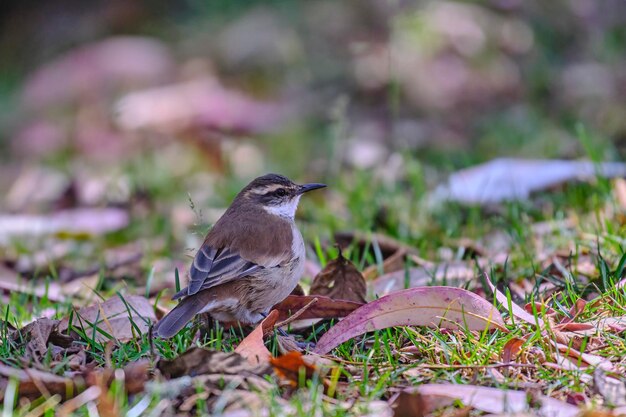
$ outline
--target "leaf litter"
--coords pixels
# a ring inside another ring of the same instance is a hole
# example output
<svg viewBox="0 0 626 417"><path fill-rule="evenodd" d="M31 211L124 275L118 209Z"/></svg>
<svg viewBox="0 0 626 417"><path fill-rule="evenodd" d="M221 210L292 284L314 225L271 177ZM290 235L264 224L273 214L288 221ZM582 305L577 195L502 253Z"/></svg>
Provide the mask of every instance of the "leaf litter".
<svg viewBox="0 0 626 417"><path fill-rule="evenodd" d="M372 407L380 407L379 415L431 415L442 407L450 412L451 401L461 401L465 407L454 412L465 416L470 409L499 415L510 412L569 416L579 412L571 403L586 403L593 394L588 388L585 395L554 393L552 398L538 392L528 396L520 392L484 386L427 384L442 369L468 380L490 378L496 385L514 381L520 387L540 387L540 370L574 375L586 387L592 387L608 406L623 407L623 366L618 355L606 353L608 332L618 336L624 332L624 315L614 317L607 311L599 311L599 316L588 315L602 300L593 298L572 300L568 309L561 307L563 287L545 282L539 293L544 297L519 304L510 296L517 293L521 299L536 290L528 280L511 281L505 293L487 279L486 293L479 283L480 270L489 266L498 273L509 256L463 240L449 242L471 257L441 262L422 260L413 248L383 235L345 234L340 238L364 249L378 245L383 263L364 267L362 274L342 253L315 276L308 295L292 295L278 305L263 322L236 344L234 352L190 346L181 352L152 351L120 370L111 367L111 359L126 343L137 344L149 337L150 326L156 319L155 312L168 310L159 303L159 293L150 291L150 283L141 291L157 297L150 300L134 295L119 295L74 311L60 321L41 318L16 331L7 322L2 325L12 349L22 351L20 362L0 366L0 388L6 390L15 382L20 395L32 399L43 396L51 405L67 398L59 412L68 412L95 401L102 412L118 412L119 405L109 400L106 392L121 379L126 393L160 395L163 409L191 412L203 401L212 410L236 410L267 407L268 397L275 395L273 381L279 381L282 397L274 399L289 411L288 398L299 395L297 389L319 384L327 402L351 409L361 394L351 385L375 376L386 369L400 376L383 396L390 401L369 402ZM551 276L567 281L587 261L586 276L594 280L599 268L588 252L581 251L578 258L542 248L536 255ZM492 348L486 357L473 364L445 360L452 345L459 349L464 340L492 338L494 334L513 333L506 343ZM340 345L350 340L368 349L373 338L392 328L402 329L404 335L387 342L388 354L397 360L396 364L375 356L364 363L362 357L347 358ZM45 293L23 285L19 276L9 268L14 284L2 284L4 288L58 301L75 297L51 281ZM298 332L298 338L310 338L306 348L274 332L277 325ZM139 260L124 251L120 261L106 261L105 270ZM544 239L555 230L539 224L531 233ZM424 326L439 332L436 340L429 339L414 328ZM335 399L337 393L354 400L351 405ZM428 287L442 281L456 286ZM100 358L91 350L98 346L103 350ZM579 221L567 227L581 227Z"/></svg>

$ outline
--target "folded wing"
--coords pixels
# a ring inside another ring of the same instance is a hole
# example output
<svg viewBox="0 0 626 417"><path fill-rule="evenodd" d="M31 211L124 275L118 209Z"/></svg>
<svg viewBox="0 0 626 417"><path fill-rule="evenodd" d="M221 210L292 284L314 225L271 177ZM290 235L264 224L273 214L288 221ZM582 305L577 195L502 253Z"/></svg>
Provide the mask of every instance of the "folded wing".
<svg viewBox="0 0 626 417"><path fill-rule="evenodd" d="M190 278L189 285L174 295L172 299L176 299L186 296L192 295L204 290L232 281L250 274L264 267L242 258L238 253L227 248L221 249L216 249L209 246L205 243L197 253L190 269Z"/></svg>

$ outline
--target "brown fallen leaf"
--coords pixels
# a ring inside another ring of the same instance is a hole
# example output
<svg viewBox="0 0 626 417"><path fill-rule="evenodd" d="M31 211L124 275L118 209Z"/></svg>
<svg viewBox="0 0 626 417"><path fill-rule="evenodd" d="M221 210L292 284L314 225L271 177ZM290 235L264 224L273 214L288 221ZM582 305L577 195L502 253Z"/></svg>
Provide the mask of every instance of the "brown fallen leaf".
<svg viewBox="0 0 626 417"><path fill-rule="evenodd" d="M521 338L514 337L507 342L503 348L501 355L502 363L509 363L514 361L520 353L522 345L527 341Z"/></svg>
<svg viewBox="0 0 626 417"><path fill-rule="evenodd" d="M245 338L242 341L235 350L235 352L246 358L251 364L258 364L267 363L271 355L269 351L265 346L264 341L264 337L272 332L273 332L274 326L278 319L279 315L278 310L272 310L264 320Z"/></svg>
<svg viewBox="0 0 626 417"><path fill-rule="evenodd" d="M185 376L193 377L197 375L208 374L225 374L242 375L246 374L263 375L270 373L270 369L267 365L252 364L241 355L235 352L223 352L196 347L193 347L176 358L171 360L160 359L156 366L165 377L170 379Z"/></svg>
<svg viewBox="0 0 626 417"><path fill-rule="evenodd" d="M354 264L344 257L339 247L339 253L337 258L329 262L323 270L314 278L310 291L310 295L321 295L336 299L365 303L367 290L365 280Z"/></svg>
<svg viewBox="0 0 626 417"><path fill-rule="evenodd" d="M72 380L72 379L36 369L18 369L0 363L0 401L4 400L4 396L10 379L15 379L18 383L18 392L20 396L32 398L36 398L45 394L47 395L57 393L62 395L69 391L70 393L74 386L81 384L78 379Z"/></svg>
<svg viewBox="0 0 626 417"><path fill-rule="evenodd" d="M48 352L50 344L65 348L69 347L74 340L70 337L59 333L57 328L59 321L46 318L40 318L33 322L14 332L11 336L13 342L19 345L25 345L26 351L26 357L30 358L36 361L40 361Z"/></svg>
<svg viewBox="0 0 626 417"><path fill-rule="evenodd" d="M394 413L393 417L422 417L424 414L424 402L421 395L418 393L401 392L394 401L392 405Z"/></svg>
<svg viewBox="0 0 626 417"><path fill-rule="evenodd" d="M321 318L319 319L332 318L338 318L346 316L364 304L358 302L342 300L334 300L328 297L322 296L303 296L291 295L272 308L280 312L279 320L283 321L293 314L299 311L311 303L314 298L318 300L308 308L299 316L299 320Z"/></svg>
<svg viewBox="0 0 626 417"><path fill-rule="evenodd" d="M0 401L4 400L4 395L10 378L18 381L18 393L19 397L36 398L43 396L59 395L63 398L67 398L89 386L100 385L109 386L115 378L116 370L111 368L73 374L71 378L35 369L18 369L0 363ZM148 360L143 359L131 363L122 369L125 381L124 386L128 394L142 392L149 376L150 364Z"/></svg>
<svg viewBox="0 0 626 417"><path fill-rule="evenodd" d="M124 367L119 369L123 370L124 380L124 387L127 393L134 394L141 392L145 389L145 385L150 378L150 372L152 365L148 359L140 359L130 363ZM106 368L86 373L84 377L89 386L99 385L107 388L115 380L117 368Z"/></svg>
<svg viewBox="0 0 626 417"><path fill-rule="evenodd" d="M296 387L300 384L300 377L301 369L303 369L304 375L306 380L311 379L316 372L316 367L305 362L301 353L296 351L292 351L278 357L270 357L269 362L279 376L287 381L291 386Z"/></svg>
<svg viewBox="0 0 626 417"><path fill-rule="evenodd" d="M89 338L95 337L96 342L104 342L113 339L120 341L127 341L139 337L148 331L150 324L156 321L155 313L150 303L146 298L139 296L129 296L123 297L118 295L102 303L98 302L93 305L79 309L73 317L72 326L76 329L80 329ZM65 332L69 327L69 318L64 318L59 325L59 332Z"/></svg>

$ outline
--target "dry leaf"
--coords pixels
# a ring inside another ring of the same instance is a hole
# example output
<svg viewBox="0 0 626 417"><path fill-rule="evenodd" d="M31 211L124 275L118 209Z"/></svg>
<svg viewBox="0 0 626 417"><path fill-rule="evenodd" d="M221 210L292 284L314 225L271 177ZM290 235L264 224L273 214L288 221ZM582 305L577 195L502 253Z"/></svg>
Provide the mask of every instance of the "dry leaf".
<svg viewBox="0 0 626 417"><path fill-rule="evenodd" d="M17 236L32 235L37 236L55 234L61 234L73 236L98 235L122 229L129 224L129 216L126 211L118 208L80 208L60 211L46 215L12 214L0 214L0 242L7 242Z"/></svg>
<svg viewBox="0 0 626 417"><path fill-rule="evenodd" d="M228 353L196 347L193 347L173 360L167 360L161 359L156 366L164 376L170 379L185 376L193 377L197 375L208 374L228 374L239 375L248 374L263 375L269 373L269 367L256 365L252 365L240 354L233 352Z"/></svg>
<svg viewBox="0 0 626 417"><path fill-rule="evenodd" d="M471 330L499 329L506 330L500 313L489 302L475 294L463 289L451 287L424 287L404 290L396 292L369 303L357 309L333 327L319 339L314 352L320 354L327 353L340 344L352 338L367 332L395 326L425 326L442 327L451 329L464 328Z"/></svg>
<svg viewBox="0 0 626 417"><path fill-rule="evenodd" d="M321 318L321 319L330 318L337 318L344 317L363 305L363 303L341 300L334 300L328 297L320 296L302 296L290 295L280 303L272 307L280 312L279 320L284 320L292 314L296 313L306 306L310 304L313 299L318 300L299 316L299 320Z"/></svg>
<svg viewBox="0 0 626 417"><path fill-rule="evenodd" d="M602 367L598 366L594 371L593 377L594 383L594 387L599 394L604 398L605 403L612 407L621 407L626 406L626 385L623 379L620 379L615 376L610 376Z"/></svg>
<svg viewBox="0 0 626 417"><path fill-rule="evenodd" d="M76 312L73 318L72 326L85 332L88 338L94 337L99 342L106 342L111 338L121 341L131 340L147 332L151 323L155 322L156 318L151 304L146 298L139 296L127 296L123 298L118 295L102 303L98 302L94 305L82 308ZM59 325L59 332L67 330L69 323L69 318L64 318Z"/></svg>
<svg viewBox="0 0 626 417"><path fill-rule="evenodd" d="M498 158L483 164L462 170L450 176L447 184L441 186L433 193L431 198L436 202L447 200L470 204L490 204L508 200L528 199L531 193L553 187L566 182L592 179L599 175L609 178L626 176L626 164L620 163L595 163L588 161L547 160L530 160L510 158Z"/></svg>
<svg viewBox="0 0 626 417"><path fill-rule="evenodd" d="M502 352L501 357L503 363L509 363L514 361L520 353L522 345L526 342L525 340L520 338L514 337L507 342L503 348Z"/></svg>
<svg viewBox="0 0 626 417"><path fill-rule="evenodd" d="M0 289L10 292L15 292L27 294L40 298L45 297L54 302L62 302L66 300L62 286L57 281L50 281L43 285L40 281L32 280L26 280L21 277L14 271L5 267L0 264Z"/></svg>
<svg viewBox="0 0 626 417"><path fill-rule="evenodd" d="M314 278L310 291L310 295L320 295L327 296L336 300L345 300L363 303L366 302L366 297L367 290L365 280L354 264L344 257L340 248L339 253L337 258L329 262L323 270Z"/></svg>
<svg viewBox="0 0 626 417"><path fill-rule="evenodd" d="M470 406L484 412L502 414L522 413L528 411L531 407L526 391L503 390L496 388L468 385L436 384L426 384L410 390L410 392L419 392L427 402L433 397L438 398L452 398L462 401L464 405ZM575 417L580 411L576 406L542 395L538 395L534 402L538 408L537 413L541 415L556 417ZM428 414L434 410L425 410Z"/></svg>
<svg viewBox="0 0 626 417"><path fill-rule="evenodd" d="M116 370L111 368L74 374L71 378L57 375L36 369L19 369L10 367L0 363L0 401L3 400L9 378L18 380L18 392L21 397L35 398L57 394L64 398L88 386L99 385L109 386L114 379ZM134 393L141 392L144 388L145 382L148 380L150 365L148 360L139 360L131 363L122 369L125 381L124 386L128 393Z"/></svg>
<svg viewBox="0 0 626 417"><path fill-rule="evenodd" d="M393 417L422 417L424 414L424 403L422 397L419 393L415 393L401 392L395 400L392 405L394 412Z"/></svg>
<svg viewBox="0 0 626 417"><path fill-rule="evenodd" d="M279 315L278 311L272 310L264 320L239 344L235 350L235 352L247 359L252 364L258 364L267 363L271 355L265 346L264 341L264 337L272 332L273 332L274 326L278 319Z"/></svg>
<svg viewBox="0 0 626 417"><path fill-rule="evenodd" d="M278 357L272 357L268 360L278 375L289 382L292 386L297 387L300 382L300 374L302 368L304 370L306 381L312 378L316 371L315 367L305 362L301 353L296 351L292 351Z"/></svg>

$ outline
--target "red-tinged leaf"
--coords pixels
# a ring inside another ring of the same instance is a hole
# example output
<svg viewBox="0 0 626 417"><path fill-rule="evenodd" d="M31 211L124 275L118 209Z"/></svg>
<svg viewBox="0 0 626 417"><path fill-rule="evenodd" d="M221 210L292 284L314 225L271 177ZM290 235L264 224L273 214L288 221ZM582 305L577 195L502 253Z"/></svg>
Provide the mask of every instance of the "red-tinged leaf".
<svg viewBox="0 0 626 417"><path fill-rule="evenodd" d="M521 350L522 345L524 344L526 340L519 338L513 338L507 342L503 348L502 355L501 353L502 362L507 363L513 362L516 358Z"/></svg>
<svg viewBox="0 0 626 417"><path fill-rule="evenodd" d="M509 306L508 300L506 295L499 291L493 284L488 276L486 276L486 281L490 288L496 296L496 298L508 312L517 318L526 322L533 325L539 325L540 329L544 327L544 324L542 319L531 314L527 312L521 307L514 303L511 303L511 311L508 310Z"/></svg>
<svg viewBox="0 0 626 417"><path fill-rule="evenodd" d="M484 412L498 414L514 414L529 411L529 400L527 391L504 390L496 388L468 385L436 384L424 384L411 391L420 393L428 404L431 398L449 398L460 400L464 405L469 406ZM579 414L580 410L576 406L542 395L536 395L533 402L538 408L538 415L557 417L573 417ZM434 410L425 410L428 414Z"/></svg>
<svg viewBox="0 0 626 417"><path fill-rule="evenodd" d="M338 318L346 316L364 304L351 301L341 300L334 300L328 297L322 296L304 296L290 295L280 303L272 307L280 312L279 320L284 320L292 314L297 312L309 304L313 299L317 298L318 300L299 316L299 320L308 319L313 319Z"/></svg>
<svg viewBox="0 0 626 417"><path fill-rule="evenodd" d="M272 357L268 360L278 375L289 382L294 387L298 386L300 378L300 369L304 369L306 379L312 378L317 369L313 366L305 362L303 356L300 352L292 351L278 357Z"/></svg>
<svg viewBox="0 0 626 417"><path fill-rule="evenodd" d="M595 328L594 324L590 323L583 323L567 322L567 323L555 325L554 327L560 331L568 331L575 332L595 329Z"/></svg>
<svg viewBox="0 0 626 417"><path fill-rule="evenodd" d="M251 364L267 363L271 357L271 355L264 343L264 337L273 331L275 323L277 322L279 315L278 311L272 310L264 320L245 338L242 341L235 350L235 352L246 358Z"/></svg>
<svg viewBox="0 0 626 417"><path fill-rule="evenodd" d="M535 302L533 303L528 303L524 305L524 309L527 313L532 314L534 310L535 311L536 311L542 315L555 315L556 311L550 307L545 305L545 304L539 302Z"/></svg>
<svg viewBox="0 0 626 417"><path fill-rule="evenodd" d="M426 287L409 289L396 292L369 303L356 310L332 328L320 338L314 352L320 354L325 354L343 342L367 332L397 326L423 326L442 327L450 329L467 328L471 330L479 330L499 328L505 330L504 323L500 314L489 302L475 294L463 289L458 288L442 287Z"/></svg>

